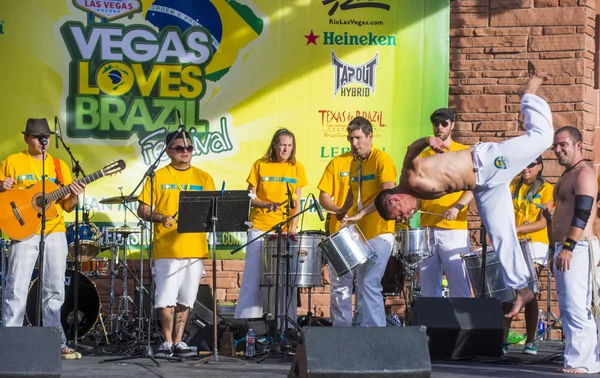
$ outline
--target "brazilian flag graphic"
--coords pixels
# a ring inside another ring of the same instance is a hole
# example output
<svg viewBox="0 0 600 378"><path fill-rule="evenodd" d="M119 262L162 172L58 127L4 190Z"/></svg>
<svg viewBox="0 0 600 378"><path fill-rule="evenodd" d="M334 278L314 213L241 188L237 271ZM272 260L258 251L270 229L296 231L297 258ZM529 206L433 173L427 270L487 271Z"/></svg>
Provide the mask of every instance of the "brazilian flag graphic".
<svg viewBox="0 0 600 378"><path fill-rule="evenodd" d="M183 33L192 26L201 26L208 30L212 37L212 44L214 55L211 62L207 67L207 80L218 81L227 73L234 63L241 49L257 38L263 32L263 20L255 15L249 7L233 0L143 0L144 18L160 30L168 26L178 26Z"/></svg>

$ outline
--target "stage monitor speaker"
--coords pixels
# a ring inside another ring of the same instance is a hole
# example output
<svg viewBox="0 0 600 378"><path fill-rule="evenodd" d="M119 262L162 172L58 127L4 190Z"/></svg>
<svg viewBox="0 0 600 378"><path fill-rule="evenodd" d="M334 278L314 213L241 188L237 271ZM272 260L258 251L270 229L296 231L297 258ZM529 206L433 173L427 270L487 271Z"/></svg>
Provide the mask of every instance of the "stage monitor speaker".
<svg viewBox="0 0 600 378"><path fill-rule="evenodd" d="M60 377L61 373L61 344L60 329L49 327L2 327L0 330L0 338L2 345L0 348L0 377Z"/></svg>
<svg viewBox="0 0 600 378"><path fill-rule="evenodd" d="M416 299L410 313L408 324L415 326L426 326L429 339L429 349L431 360L459 359L479 356L498 357L502 356L503 332L503 316L501 302L494 298L442 298L422 297Z"/></svg>
<svg viewBox="0 0 600 378"><path fill-rule="evenodd" d="M431 377L431 364L427 349L426 333L424 327L350 327L346 328L324 327L309 327L304 330L302 340L298 345L288 378L351 378L408 377L412 378Z"/></svg>

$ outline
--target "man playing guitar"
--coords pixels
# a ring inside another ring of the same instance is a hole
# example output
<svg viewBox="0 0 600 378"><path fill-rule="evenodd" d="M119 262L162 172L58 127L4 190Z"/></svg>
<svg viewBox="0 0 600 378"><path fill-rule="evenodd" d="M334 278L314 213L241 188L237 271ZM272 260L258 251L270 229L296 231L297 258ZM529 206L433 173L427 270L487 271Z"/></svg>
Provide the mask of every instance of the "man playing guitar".
<svg viewBox="0 0 600 378"><path fill-rule="evenodd" d="M61 309L64 299L66 260L68 249L63 211L71 212L76 206L79 194L83 193L86 184L72 181L69 167L61 160L54 158L47 153L43 154L41 140L47 142L51 133L46 119L28 119L23 135L28 149L9 156L0 164L0 193L8 190L29 188L42 179L42 164L44 164L46 179L61 185L68 185L71 192L56 202L57 216L46 221L45 230L44 281L43 279L42 317L43 325L47 327L61 327L61 354L63 359L74 359L81 358L81 354L66 346L66 337L61 325ZM40 233L39 228L35 234L27 239L11 241L8 253L8 264L6 280L6 299L4 304L3 325L18 327L23 325L29 285L39 252Z"/></svg>

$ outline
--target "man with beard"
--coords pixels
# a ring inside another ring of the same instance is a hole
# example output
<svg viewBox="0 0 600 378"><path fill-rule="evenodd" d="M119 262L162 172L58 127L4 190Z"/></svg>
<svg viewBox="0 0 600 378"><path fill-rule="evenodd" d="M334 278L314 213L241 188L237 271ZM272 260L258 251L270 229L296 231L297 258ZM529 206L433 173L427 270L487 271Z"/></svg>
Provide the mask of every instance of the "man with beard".
<svg viewBox="0 0 600 378"><path fill-rule="evenodd" d="M420 262L420 272L421 297L442 297L442 272L447 276L450 297L470 297L471 293L464 265L461 258L461 254L468 254L471 248L467 224L467 216L468 204L473 198L472 192L468 190L448 194L439 198L420 201L421 218L420 227L429 227L429 244L432 248L432 256ZM450 109L442 108L432 113L430 118L435 136L448 145L450 151L456 151L468 149L469 147L453 141L451 134L455 124L455 115ZM436 153L433 149L427 149L420 154L421 159Z"/></svg>
<svg viewBox="0 0 600 378"><path fill-rule="evenodd" d="M597 328L591 309L592 285L591 279L595 279L595 267L600 259L600 247L594 233L593 227L596 216L594 206L598 188L594 171L584 161L582 149L583 145L581 132L576 128L569 125L556 130L552 147L560 165L566 168L556 184L554 191L555 207L553 218L546 209L544 216L549 222L548 227L551 238L551 248L555 245L555 250L549 261L554 268L559 306L566 343L564 354L564 367L557 371L571 374L600 373L600 361L597 349L598 340L595 336Z"/></svg>

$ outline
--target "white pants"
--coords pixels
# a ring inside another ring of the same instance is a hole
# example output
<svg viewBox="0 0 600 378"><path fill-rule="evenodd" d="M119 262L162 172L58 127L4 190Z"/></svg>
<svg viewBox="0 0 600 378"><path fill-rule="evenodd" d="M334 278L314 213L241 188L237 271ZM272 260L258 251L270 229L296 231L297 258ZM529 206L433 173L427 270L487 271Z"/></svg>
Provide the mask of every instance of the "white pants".
<svg viewBox="0 0 600 378"><path fill-rule="evenodd" d="M376 254L371 260L355 268L355 275L357 283L357 320L361 326L370 327L386 327L386 320L381 280L385 272L395 238L393 234L389 233L384 233L368 240L369 244Z"/></svg>
<svg viewBox="0 0 600 378"><path fill-rule="evenodd" d="M566 341L566 346L564 352L564 367L581 369L587 373L595 373L600 372L600 362L597 337L595 337L597 330L596 322L590 309L592 292L591 278L596 279L595 267L600 259L600 249L598 240L594 238L593 245L595 257L591 275L589 260L589 244L585 241L579 241L573 251L569 271L561 272L554 266L555 279L561 319L563 324L563 330ZM557 248L555 255L556 257L561 249Z"/></svg>
<svg viewBox="0 0 600 378"><path fill-rule="evenodd" d="M328 266L330 285L330 316L334 327L349 327L352 323L352 295L354 275L354 271L351 271L339 277L336 276L329 264Z"/></svg>
<svg viewBox="0 0 600 378"><path fill-rule="evenodd" d="M36 235L24 241L12 241L8 251L8 264L6 280L6 288L3 324L10 327L18 327L23 326L25 316L28 290L39 251L40 235ZM44 327L56 327L61 329L61 344L66 345L66 337L61 325L61 308L64 302L66 259L68 250L65 233L52 233L45 236L45 247L42 290L42 322ZM31 294L35 296L36 292Z"/></svg>
<svg viewBox="0 0 600 378"><path fill-rule="evenodd" d="M521 100L521 112L524 116L526 133L519 137L508 139L499 143L478 143L473 150L473 162L477 177L477 185L473 193L481 219L489 234L490 238L502 264L505 282L508 287L517 290L526 287L529 275L528 269L522 254L517 236L512 198L509 186L512 179L547 149L551 146L553 139L552 115L548 104L538 96L531 94L525 94Z"/></svg>
<svg viewBox="0 0 600 378"><path fill-rule="evenodd" d="M260 287L260 279L261 265L264 265L264 239L261 238L246 247L246 253L243 277L235 313L235 318L259 318L263 316L263 310L264 296L270 294L276 287ZM286 308L287 316L295 322L297 319L297 290L295 287L287 290L287 303L285 303L285 290L279 290L279 297L278 312L283 313L282 308ZM249 241L255 238L264 232L257 230L248 230L248 239Z"/></svg>
<svg viewBox="0 0 600 378"><path fill-rule="evenodd" d="M543 243L539 242L533 242L531 243L532 247L533 257L532 255L533 262L538 264L544 267L547 265L548 261L548 244Z"/></svg>
<svg viewBox="0 0 600 378"><path fill-rule="evenodd" d="M180 304L190 308L194 306L203 272L204 260L197 258L184 258L182 259L158 259L154 261L155 281L156 285L155 296L155 308L162 308L173 307Z"/></svg>
<svg viewBox="0 0 600 378"><path fill-rule="evenodd" d="M442 276L442 267L448 281L450 297L471 297L471 292L466 270L460 254L469 254L471 248L468 230L456 230L437 228L430 228L429 244L432 248L432 256L421 261L420 266L420 284L422 297L442 297L442 288L441 284Z"/></svg>

